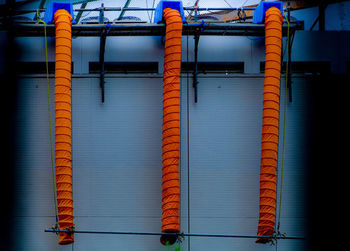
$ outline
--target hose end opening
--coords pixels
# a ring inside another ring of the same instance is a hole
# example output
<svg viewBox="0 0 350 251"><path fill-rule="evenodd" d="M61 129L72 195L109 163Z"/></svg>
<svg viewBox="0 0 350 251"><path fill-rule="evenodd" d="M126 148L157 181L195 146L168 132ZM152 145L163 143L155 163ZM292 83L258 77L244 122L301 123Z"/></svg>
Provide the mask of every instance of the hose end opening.
<svg viewBox="0 0 350 251"><path fill-rule="evenodd" d="M163 234L165 235L161 235L160 240L160 241L163 245L168 246L175 244L176 240L177 242L178 236L178 235L173 234L169 235L167 234ZM165 233L178 233L178 231L177 231L167 230L169 231L165 231Z"/></svg>

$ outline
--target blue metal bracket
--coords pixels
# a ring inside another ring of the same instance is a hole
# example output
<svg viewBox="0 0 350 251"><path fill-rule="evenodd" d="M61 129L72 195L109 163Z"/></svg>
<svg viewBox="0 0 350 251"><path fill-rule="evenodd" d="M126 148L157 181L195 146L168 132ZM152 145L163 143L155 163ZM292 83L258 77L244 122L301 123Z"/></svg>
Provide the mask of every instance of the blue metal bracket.
<svg viewBox="0 0 350 251"><path fill-rule="evenodd" d="M187 22L185 16L184 12L183 5L182 1L181 1L162 0L158 3L158 4L155 10L154 21L154 23L160 23L164 21L163 18L163 11L165 8L169 8L173 9L178 10L182 18L182 20L185 24Z"/></svg>
<svg viewBox="0 0 350 251"><path fill-rule="evenodd" d="M76 22L74 18L74 12L73 5L72 3L56 2L51 2L47 8L45 12L44 20L46 24L50 24L54 23L54 15L56 11L60 9L64 9L68 11L66 12L69 12L73 19L72 22L72 24L76 24Z"/></svg>
<svg viewBox="0 0 350 251"><path fill-rule="evenodd" d="M265 2L260 2L260 3L256 8L254 12L253 21L253 23L264 23L265 15L266 12L269 8L274 7L279 8L282 14L283 12L283 3L282 1L268 2L263 1Z"/></svg>

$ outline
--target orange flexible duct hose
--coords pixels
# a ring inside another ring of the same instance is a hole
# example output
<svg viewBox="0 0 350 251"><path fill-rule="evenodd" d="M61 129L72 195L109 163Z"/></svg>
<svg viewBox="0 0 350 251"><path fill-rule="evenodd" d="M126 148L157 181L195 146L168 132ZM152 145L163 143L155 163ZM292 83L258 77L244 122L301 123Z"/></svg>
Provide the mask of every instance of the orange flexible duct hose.
<svg viewBox="0 0 350 251"><path fill-rule="evenodd" d="M55 155L56 177L57 202L58 210L58 216L59 226L61 230L74 227L73 205L72 188L71 143L71 43L71 31L72 17L65 9L59 9L54 15L56 31L56 49L55 80ZM59 244L69 244L74 242L74 235L69 233L59 232Z"/></svg>
<svg viewBox="0 0 350 251"><path fill-rule="evenodd" d="M163 123L162 158L162 232L179 232L179 202L180 198L179 177L180 134L180 84L181 62L182 22L182 17L178 11L170 8L165 8L163 13L166 23L165 57L164 60L164 78L163 97ZM176 240L176 236L171 236L163 235L160 240L164 244L168 243L173 244Z"/></svg>
<svg viewBox="0 0 350 251"><path fill-rule="evenodd" d="M272 235L274 230L276 201L276 183L277 179L276 175L279 129L279 111L280 89L281 55L282 33L282 24L283 18L280 10L275 7L271 7L266 11L265 24L265 44L266 56L263 105L263 122L262 135L261 154L260 177L260 205L258 231L258 235ZM265 238L257 238L256 243L265 243L269 240Z"/></svg>

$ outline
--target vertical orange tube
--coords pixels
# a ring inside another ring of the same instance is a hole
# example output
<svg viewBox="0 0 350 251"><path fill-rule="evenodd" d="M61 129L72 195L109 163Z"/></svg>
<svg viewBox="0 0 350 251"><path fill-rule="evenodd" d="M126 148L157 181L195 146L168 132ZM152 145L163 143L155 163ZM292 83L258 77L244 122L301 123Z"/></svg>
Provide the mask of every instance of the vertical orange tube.
<svg viewBox="0 0 350 251"><path fill-rule="evenodd" d="M180 134L180 84L181 62L182 20L180 13L175 9L165 8L163 13L166 24L165 56L164 61L164 74L163 78L164 82L163 93L163 112L162 167L162 232L169 233L174 233L179 232L179 202L180 198L179 177ZM176 240L176 236L171 236L163 235L160 240L164 244L168 243L173 244Z"/></svg>
<svg viewBox="0 0 350 251"><path fill-rule="evenodd" d="M266 11L265 22L265 44L266 56L263 105L263 122L262 135L261 154L260 177L260 205L258 231L258 235L272 235L274 230L275 220L276 196L276 174L279 131L279 111L280 89L281 56L282 32L282 24L283 18L280 10L275 7L271 7ZM269 240L265 238L257 238L256 243L265 243Z"/></svg>
<svg viewBox="0 0 350 251"><path fill-rule="evenodd" d="M71 31L72 17L65 9L59 9L54 15L56 31L56 47L55 82L55 156L56 178L57 201L59 226L61 230L74 227L73 205L72 186L71 144L71 43ZM69 244L74 242L74 234L59 232L59 244Z"/></svg>

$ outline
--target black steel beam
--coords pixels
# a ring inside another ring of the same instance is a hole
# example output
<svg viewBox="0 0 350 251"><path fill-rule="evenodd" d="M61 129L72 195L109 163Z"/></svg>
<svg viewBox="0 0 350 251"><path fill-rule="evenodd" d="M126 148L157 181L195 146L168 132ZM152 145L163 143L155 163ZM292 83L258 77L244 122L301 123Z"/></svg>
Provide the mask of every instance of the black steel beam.
<svg viewBox="0 0 350 251"><path fill-rule="evenodd" d="M106 27L101 34L100 37L100 53L99 57L100 71L100 85L102 98L101 99L102 103L104 103L105 97L105 75L104 62L105 48L107 32L107 31Z"/></svg>
<svg viewBox="0 0 350 251"><path fill-rule="evenodd" d="M202 23L188 23L183 25L183 35L215 35L238 36L265 36L265 29L264 24L238 24L206 23L199 33L197 28L202 27ZM108 24L109 31L108 36L164 36L165 32L165 24ZM22 37L44 37L44 24L16 24L14 28L14 35ZM82 25L78 24L76 25L72 25L72 36L75 37L85 36L89 37L96 36L100 36L101 32L107 27L103 24L86 24ZM51 37L55 36L55 25L46 25L47 32L47 36ZM290 31L301 30L303 29L303 24L290 24ZM287 25L283 25L283 36L287 36ZM5 27L0 27L0 30L7 28Z"/></svg>
<svg viewBox="0 0 350 251"><path fill-rule="evenodd" d="M195 103L197 103L198 99L198 64L198 49L199 39L200 37L197 33L194 37L195 43L195 49L194 54L195 58L194 66L193 79L194 97Z"/></svg>

